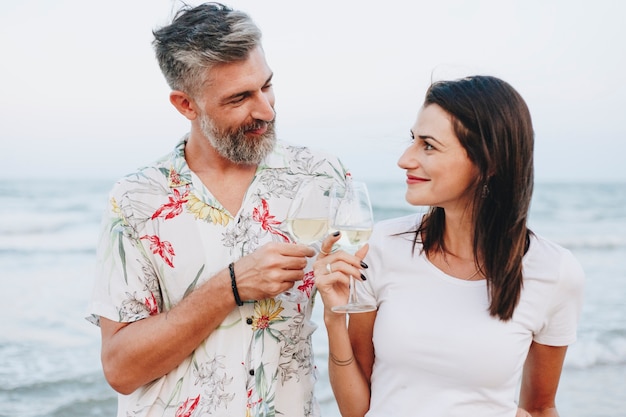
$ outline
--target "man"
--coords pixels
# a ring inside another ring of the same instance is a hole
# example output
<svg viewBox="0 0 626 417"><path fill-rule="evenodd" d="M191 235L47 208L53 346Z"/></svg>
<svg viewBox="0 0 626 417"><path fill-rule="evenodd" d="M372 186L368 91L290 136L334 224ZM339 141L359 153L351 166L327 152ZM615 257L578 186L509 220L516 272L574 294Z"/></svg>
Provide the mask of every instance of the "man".
<svg viewBox="0 0 626 417"><path fill-rule="evenodd" d="M310 320L314 293L310 261L315 252L305 245L293 244L279 227L299 182L308 177L326 177L332 181L344 181L345 171L336 157L276 142L274 130L275 117L272 73L264 57L260 31L247 15L217 3L181 8L171 24L155 31L154 47L162 71L171 89L170 102L191 123L190 129L169 156L120 180L113 188L98 250L98 271L90 311L92 321L101 327L103 371L109 383L119 394L118 416L316 416L320 413L313 394L316 373L311 350L311 335L316 327ZM298 290L309 296L307 302L296 303L275 297L293 286L296 281Z"/></svg>

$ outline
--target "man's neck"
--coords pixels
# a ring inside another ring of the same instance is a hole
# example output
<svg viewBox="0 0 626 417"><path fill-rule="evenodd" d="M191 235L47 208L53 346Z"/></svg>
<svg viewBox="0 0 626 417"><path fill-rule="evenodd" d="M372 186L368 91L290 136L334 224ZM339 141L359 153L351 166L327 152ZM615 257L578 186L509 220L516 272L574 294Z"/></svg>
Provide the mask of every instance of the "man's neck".
<svg viewBox="0 0 626 417"><path fill-rule="evenodd" d="M215 198L235 217L240 208L244 197L257 169L256 165L237 164L220 155L204 137L190 136L185 147L185 158L189 167L198 177Z"/></svg>

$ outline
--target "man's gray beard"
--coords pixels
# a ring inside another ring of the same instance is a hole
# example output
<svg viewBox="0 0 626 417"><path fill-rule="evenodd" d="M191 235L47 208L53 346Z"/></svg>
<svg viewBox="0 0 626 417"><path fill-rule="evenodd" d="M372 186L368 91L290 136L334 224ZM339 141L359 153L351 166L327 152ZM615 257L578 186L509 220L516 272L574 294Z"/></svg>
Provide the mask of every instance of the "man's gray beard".
<svg viewBox="0 0 626 417"><path fill-rule="evenodd" d="M272 150L276 142L274 123L275 119L267 123L267 129L264 134L254 139L246 138L245 131L253 130L264 122L257 121L251 125L242 126L234 131L221 130L215 127L212 121L207 114L201 114L199 118L201 131L218 153L223 157L237 164L250 165L258 165Z"/></svg>

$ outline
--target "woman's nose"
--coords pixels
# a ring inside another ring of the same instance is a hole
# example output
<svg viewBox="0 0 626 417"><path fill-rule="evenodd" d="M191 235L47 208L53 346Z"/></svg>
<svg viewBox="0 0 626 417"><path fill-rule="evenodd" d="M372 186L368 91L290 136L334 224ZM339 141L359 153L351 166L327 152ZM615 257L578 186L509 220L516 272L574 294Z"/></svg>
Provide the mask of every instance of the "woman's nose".
<svg viewBox="0 0 626 417"><path fill-rule="evenodd" d="M411 147L408 147L403 153L398 160L397 164L400 168L405 169L415 168L418 165L416 155L411 151Z"/></svg>

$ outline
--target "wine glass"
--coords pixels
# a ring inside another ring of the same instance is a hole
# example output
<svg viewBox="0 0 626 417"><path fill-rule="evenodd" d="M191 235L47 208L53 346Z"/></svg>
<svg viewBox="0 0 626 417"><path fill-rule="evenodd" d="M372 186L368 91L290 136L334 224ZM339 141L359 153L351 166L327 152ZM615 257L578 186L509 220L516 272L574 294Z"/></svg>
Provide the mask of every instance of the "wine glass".
<svg viewBox="0 0 626 417"><path fill-rule="evenodd" d="M329 178L323 177L313 177L305 180L301 183L288 210L285 222L287 227L288 232L294 241L305 244L310 245L320 241L327 233L329 220L328 216L329 208L329 195L332 182Z"/></svg>
<svg viewBox="0 0 626 417"><path fill-rule="evenodd" d="M341 249L349 253L353 254L367 242L372 232L373 224L373 215L367 187L365 183L359 181L355 181L348 177L344 186L334 186L331 190L330 231L341 231L341 236L336 245ZM376 306L359 302L355 289L355 279L350 275L349 299L347 304L332 307L332 311L340 313L351 313L366 312L376 310Z"/></svg>
<svg viewBox="0 0 626 417"><path fill-rule="evenodd" d="M318 250L315 244L323 239L328 231L329 218L328 214L330 201L329 194L333 181L327 177L312 177L304 180L299 186L288 210L284 224L281 229L287 232L294 242L310 245ZM294 285L291 289L279 295L280 299L293 302L303 302L307 300L307 294Z"/></svg>

